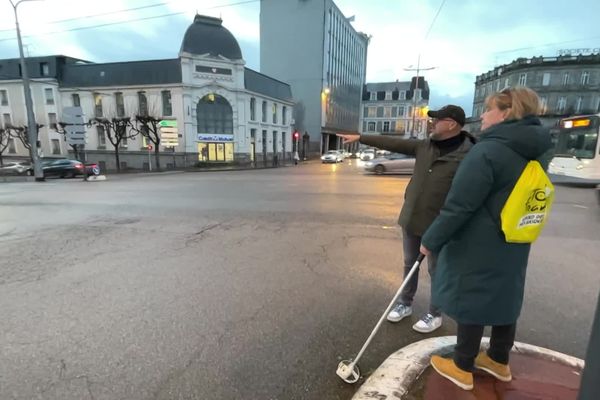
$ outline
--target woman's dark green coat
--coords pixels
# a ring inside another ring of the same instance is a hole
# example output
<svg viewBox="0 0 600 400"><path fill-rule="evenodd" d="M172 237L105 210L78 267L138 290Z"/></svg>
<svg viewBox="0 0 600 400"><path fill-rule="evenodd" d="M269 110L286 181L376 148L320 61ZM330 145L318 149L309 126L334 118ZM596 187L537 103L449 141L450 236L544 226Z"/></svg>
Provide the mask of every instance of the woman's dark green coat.
<svg viewBox="0 0 600 400"><path fill-rule="evenodd" d="M489 325L508 325L516 322L521 310L530 245L507 243L500 228L500 215L502 208L521 173L529 160L538 159L545 170L548 161L543 158L551 147L551 141L547 129L543 128L537 118L532 116L519 120L506 121L485 130L479 141L463 160L454 178L451 189L440 214L423 236L421 244L439 256L433 283L432 303L439 307L449 316L462 324Z"/></svg>

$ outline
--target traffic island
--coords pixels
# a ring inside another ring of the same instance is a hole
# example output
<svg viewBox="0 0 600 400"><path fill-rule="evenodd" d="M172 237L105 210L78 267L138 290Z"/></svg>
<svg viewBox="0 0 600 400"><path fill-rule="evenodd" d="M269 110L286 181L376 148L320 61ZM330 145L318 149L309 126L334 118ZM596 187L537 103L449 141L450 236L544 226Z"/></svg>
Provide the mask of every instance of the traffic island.
<svg viewBox="0 0 600 400"><path fill-rule="evenodd" d="M352 399L357 400L375 399L430 400L476 400L496 400L503 399L517 400L546 399L575 400L578 393L584 362L577 358L536 346L517 342L513 348L510 362L513 378L509 383L500 382L484 372L474 372L474 391L464 391L435 372L429 365L429 358L434 354L450 357L456 340L455 335L428 339L412 344L391 355L365 382ZM490 339L484 338L482 349L487 348Z"/></svg>

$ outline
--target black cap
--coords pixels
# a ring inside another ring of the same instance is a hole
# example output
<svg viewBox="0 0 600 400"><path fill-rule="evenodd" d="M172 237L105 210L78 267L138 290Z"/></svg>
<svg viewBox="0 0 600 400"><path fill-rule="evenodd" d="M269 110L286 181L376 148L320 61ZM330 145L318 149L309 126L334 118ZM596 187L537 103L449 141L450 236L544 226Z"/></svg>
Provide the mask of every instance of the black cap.
<svg viewBox="0 0 600 400"><path fill-rule="evenodd" d="M440 119L445 118L449 118L457 122L459 125L464 126L466 118L464 110L460 106L452 105L447 105L436 111L432 110L428 111L427 115L432 118Z"/></svg>

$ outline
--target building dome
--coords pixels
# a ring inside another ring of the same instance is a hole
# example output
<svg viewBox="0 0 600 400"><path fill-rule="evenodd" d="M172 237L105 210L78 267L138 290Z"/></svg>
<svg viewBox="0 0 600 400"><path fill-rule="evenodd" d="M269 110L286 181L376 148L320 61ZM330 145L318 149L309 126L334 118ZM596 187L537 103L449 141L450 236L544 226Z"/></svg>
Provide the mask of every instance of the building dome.
<svg viewBox="0 0 600 400"><path fill-rule="evenodd" d="M221 19L200 15L196 15L193 22L186 31L183 40L181 48L181 52L186 52L197 55L208 54L215 57L220 55L229 59L234 60L242 59L242 54L237 41L230 31L223 27Z"/></svg>

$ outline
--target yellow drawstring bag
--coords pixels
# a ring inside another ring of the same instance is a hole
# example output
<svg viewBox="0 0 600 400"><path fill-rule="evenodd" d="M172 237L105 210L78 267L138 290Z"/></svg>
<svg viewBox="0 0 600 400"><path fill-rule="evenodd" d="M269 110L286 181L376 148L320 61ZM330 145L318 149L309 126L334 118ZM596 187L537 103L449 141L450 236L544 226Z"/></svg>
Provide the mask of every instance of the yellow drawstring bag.
<svg viewBox="0 0 600 400"><path fill-rule="evenodd" d="M547 220L554 197L554 187L538 161L529 161L519 178L501 212L501 225L507 243L531 243L535 241L541 232Z"/></svg>

